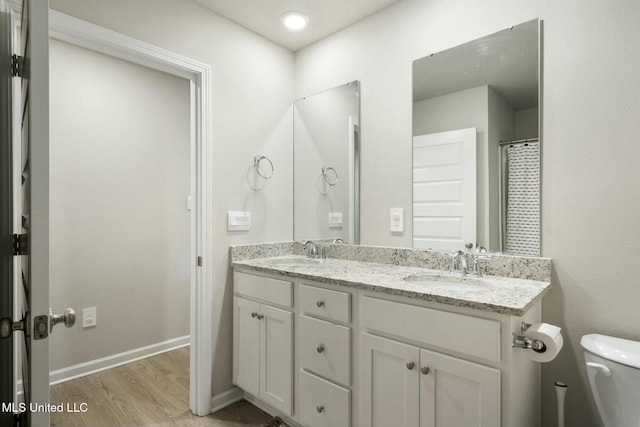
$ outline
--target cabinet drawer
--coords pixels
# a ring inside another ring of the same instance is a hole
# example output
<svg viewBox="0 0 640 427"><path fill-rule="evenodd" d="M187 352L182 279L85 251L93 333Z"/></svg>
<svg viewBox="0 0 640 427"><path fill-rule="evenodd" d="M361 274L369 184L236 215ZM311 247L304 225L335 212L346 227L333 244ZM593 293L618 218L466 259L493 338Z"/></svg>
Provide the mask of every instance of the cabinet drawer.
<svg viewBox="0 0 640 427"><path fill-rule="evenodd" d="M351 321L350 299L351 295L349 293L337 291L316 287L304 285L300 285L299 290L300 311L317 316L346 323Z"/></svg>
<svg viewBox="0 0 640 427"><path fill-rule="evenodd" d="M350 385L351 375L351 328L312 318L302 315L300 319L299 347L300 367L344 385Z"/></svg>
<svg viewBox="0 0 640 427"><path fill-rule="evenodd" d="M286 307L292 307L293 303L292 290L293 284L290 282L239 272L234 272L234 289L235 293L258 299L278 305Z"/></svg>
<svg viewBox="0 0 640 427"><path fill-rule="evenodd" d="M426 344L496 362L500 362L500 322L406 304L368 297L363 297L361 301L361 318L363 327L405 338Z"/></svg>
<svg viewBox="0 0 640 427"><path fill-rule="evenodd" d="M300 386L300 419L305 426L312 427L329 427L340 426L349 427L351 424L351 403L350 390L344 388L302 370L300 370L299 382Z"/></svg>

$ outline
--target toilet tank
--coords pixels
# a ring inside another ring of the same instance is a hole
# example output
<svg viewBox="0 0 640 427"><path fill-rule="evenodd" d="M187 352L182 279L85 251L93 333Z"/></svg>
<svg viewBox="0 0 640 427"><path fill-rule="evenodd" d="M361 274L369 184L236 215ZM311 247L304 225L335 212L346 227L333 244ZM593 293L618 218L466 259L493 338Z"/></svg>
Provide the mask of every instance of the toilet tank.
<svg viewBox="0 0 640 427"><path fill-rule="evenodd" d="M585 350L584 354L590 386L600 415L605 427L640 427L640 342L596 334L582 336L581 344Z"/></svg>

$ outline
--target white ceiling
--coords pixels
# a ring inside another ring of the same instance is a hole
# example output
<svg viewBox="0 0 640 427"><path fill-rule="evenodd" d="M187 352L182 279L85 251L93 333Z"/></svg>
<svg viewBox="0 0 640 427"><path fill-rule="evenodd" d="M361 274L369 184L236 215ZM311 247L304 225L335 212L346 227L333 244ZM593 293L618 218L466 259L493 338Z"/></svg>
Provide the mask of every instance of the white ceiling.
<svg viewBox="0 0 640 427"><path fill-rule="evenodd" d="M296 51L313 43L401 0L191 0L236 23L268 39L291 50ZM292 32L284 28L280 21L280 15L287 10L299 10L305 12L310 18L308 27L298 32Z"/></svg>
<svg viewBox="0 0 640 427"><path fill-rule="evenodd" d="M538 106L538 22L534 20L514 27L464 44L415 61L413 65L413 92L415 102L485 85L491 86L516 110Z"/></svg>

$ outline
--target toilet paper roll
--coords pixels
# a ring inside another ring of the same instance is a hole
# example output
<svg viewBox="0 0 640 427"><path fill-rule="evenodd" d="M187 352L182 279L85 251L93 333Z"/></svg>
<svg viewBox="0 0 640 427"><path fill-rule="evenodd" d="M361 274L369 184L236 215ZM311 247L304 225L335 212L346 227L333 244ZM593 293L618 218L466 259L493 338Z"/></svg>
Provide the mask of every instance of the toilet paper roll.
<svg viewBox="0 0 640 427"><path fill-rule="evenodd" d="M526 352L526 356L531 360L538 362L548 362L554 359L558 354L562 348L563 344L563 339L560 328L554 325L543 323L537 323L532 325L525 333L526 337L532 340L539 340L545 343L546 349L543 353L539 353L531 349Z"/></svg>

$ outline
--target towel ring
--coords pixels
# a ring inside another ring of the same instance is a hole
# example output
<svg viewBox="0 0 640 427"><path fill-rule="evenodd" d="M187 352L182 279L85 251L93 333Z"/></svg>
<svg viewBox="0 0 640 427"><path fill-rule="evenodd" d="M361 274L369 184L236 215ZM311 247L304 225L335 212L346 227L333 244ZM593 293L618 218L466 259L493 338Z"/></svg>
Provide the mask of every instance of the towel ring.
<svg viewBox="0 0 640 427"><path fill-rule="evenodd" d="M332 167L322 167L322 174L324 179L327 184L331 186L335 186L338 182L338 175L336 170ZM333 175L333 178L330 177L330 175Z"/></svg>
<svg viewBox="0 0 640 427"><path fill-rule="evenodd" d="M263 155L255 155L254 158L254 167L255 169L257 174L261 177L265 179L270 179L273 175L274 171L274 167L272 161L267 157ZM268 163L271 170L269 174L263 174L263 172L261 172L260 161L261 163L264 159Z"/></svg>

